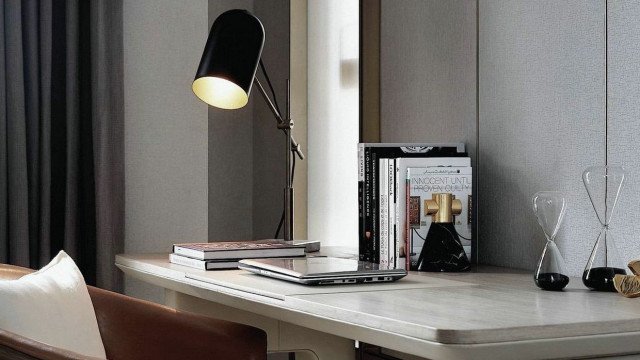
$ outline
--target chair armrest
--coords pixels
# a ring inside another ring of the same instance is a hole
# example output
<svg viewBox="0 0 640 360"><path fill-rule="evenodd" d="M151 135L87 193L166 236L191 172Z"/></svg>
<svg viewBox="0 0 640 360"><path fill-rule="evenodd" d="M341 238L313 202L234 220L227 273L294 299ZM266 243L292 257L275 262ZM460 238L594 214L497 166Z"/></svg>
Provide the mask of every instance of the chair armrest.
<svg viewBox="0 0 640 360"><path fill-rule="evenodd" d="M109 360L167 359L266 359L267 345L265 332L258 328L179 311L163 306L89 286L89 291L94 307L107 356Z"/></svg>
<svg viewBox="0 0 640 360"><path fill-rule="evenodd" d="M0 359L31 360L37 359L40 360L89 360L93 359L98 360L97 358L89 357L70 351L55 347L24 337L11 332L0 329Z"/></svg>
<svg viewBox="0 0 640 360"><path fill-rule="evenodd" d="M12 280L17 279L27 274L34 272L34 270L17 266L5 264L0 264L0 280Z"/></svg>

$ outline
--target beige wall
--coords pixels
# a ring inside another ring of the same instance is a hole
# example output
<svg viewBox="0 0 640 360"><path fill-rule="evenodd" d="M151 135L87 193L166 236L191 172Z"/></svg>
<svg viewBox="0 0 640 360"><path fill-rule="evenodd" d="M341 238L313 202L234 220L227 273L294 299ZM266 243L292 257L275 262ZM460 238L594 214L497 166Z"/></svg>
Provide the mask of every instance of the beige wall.
<svg viewBox="0 0 640 360"><path fill-rule="evenodd" d="M207 35L207 0L178 1L166 0L124 0L124 80L125 102L125 252L130 253L155 252L169 252L173 243L187 241L207 241L207 106L193 95L190 88ZM161 290L126 277L125 292L131 295L156 301L163 299Z"/></svg>

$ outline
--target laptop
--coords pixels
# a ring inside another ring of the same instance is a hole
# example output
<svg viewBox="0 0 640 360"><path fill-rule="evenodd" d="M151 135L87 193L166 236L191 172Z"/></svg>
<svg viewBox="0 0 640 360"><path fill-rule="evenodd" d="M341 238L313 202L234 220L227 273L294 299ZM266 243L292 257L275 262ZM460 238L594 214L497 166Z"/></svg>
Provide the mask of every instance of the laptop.
<svg viewBox="0 0 640 360"><path fill-rule="evenodd" d="M378 264L349 259L330 257L308 257L306 258L281 258L259 259L244 259L239 262L238 268L254 273L278 279L309 285L326 285L345 284L391 282L406 276L407 272L403 269L380 269Z"/></svg>

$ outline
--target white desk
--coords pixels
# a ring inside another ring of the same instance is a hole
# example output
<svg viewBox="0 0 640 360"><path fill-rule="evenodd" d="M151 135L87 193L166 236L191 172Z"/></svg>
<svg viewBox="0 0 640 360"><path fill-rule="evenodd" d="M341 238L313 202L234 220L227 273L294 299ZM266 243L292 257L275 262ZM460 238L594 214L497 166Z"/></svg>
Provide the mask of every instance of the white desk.
<svg viewBox="0 0 640 360"><path fill-rule="evenodd" d="M307 350L302 357L326 359L354 359L354 339L404 353L432 359L508 359L561 358L631 354L640 353L640 299L626 299L614 293L599 293L586 290L579 279L572 278L567 290L563 292L547 292L536 289L530 273L519 273L498 268L482 268L476 273L449 274L413 273L397 283L309 287L263 277L239 270L221 271L202 271L168 263L168 254L149 255L118 255L115 264L128 275L165 288L167 305L183 310L207 314L218 318L250 324L267 331L269 351Z"/></svg>

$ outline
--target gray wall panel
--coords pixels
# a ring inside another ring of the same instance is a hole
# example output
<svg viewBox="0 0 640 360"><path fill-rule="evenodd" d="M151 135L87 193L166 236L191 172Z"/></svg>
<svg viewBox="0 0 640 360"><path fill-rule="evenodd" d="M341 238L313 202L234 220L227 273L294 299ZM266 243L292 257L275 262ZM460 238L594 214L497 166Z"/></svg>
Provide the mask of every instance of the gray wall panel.
<svg viewBox="0 0 640 360"><path fill-rule="evenodd" d="M381 86L381 142L465 141L474 160L476 140L476 0L441 1L437 0L413 0L399 2L382 0L381 5L380 48Z"/></svg>
<svg viewBox="0 0 640 360"><path fill-rule="evenodd" d="M285 137L276 127L276 121L257 89L253 89L251 95L254 99L253 112L253 237L257 239L273 237L282 213L283 205L283 191L285 183ZM255 2L254 8L256 16L260 19L264 26L266 35L262 58L274 88L282 114L286 113L286 79L290 77L289 72L290 50L290 9L289 0L261 0ZM263 85L269 91L266 81L262 81ZM259 79L264 79L259 69ZM279 236L284 236L282 230ZM250 118L242 121L251 121Z"/></svg>
<svg viewBox="0 0 640 360"><path fill-rule="evenodd" d="M477 43L476 20L477 2L473 0L440 1L436 0L420 0L402 1L400 7L397 1L382 0L380 14L380 142L464 142L472 159L472 166L476 167L477 123L477 68L476 63ZM473 204L477 203L477 191L474 195Z"/></svg>
<svg viewBox="0 0 640 360"><path fill-rule="evenodd" d="M640 223L637 219L640 212L640 100L640 46L640 1L610 1L608 14L609 56L608 66L609 78L609 164L624 166L627 174L627 180L621 192L621 198L615 211L611 225L612 233L623 261L640 258L640 242L637 237L640 232Z"/></svg>
<svg viewBox="0 0 640 360"><path fill-rule="evenodd" d="M538 190L558 190L567 193L569 207L563 226L558 236L558 244L566 260L571 275L582 274L598 226L581 181L581 173L585 167L604 163L604 116L605 106L604 77L604 29L605 7L602 1L479 1L479 141L480 147L479 170L479 220L480 258L483 263L520 268L533 269L544 245L544 237L532 213L530 197Z"/></svg>
<svg viewBox="0 0 640 360"><path fill-rule="evenodd" d="M253 110L254 96L250 96L249 102L244 108L232 111L224 110L209 106L208 157L209 161L208 168L209 187L208 205L209 241L234 240L244 240L252 238L253 208ZM208 7L209 27L221 13L228 10L239 8L253 11L253 0L208 0ZM199 58L206 42L202 42L198 51L193 55ZM196 68L192 71L195 75Z"/></svg>
<svg viewBox="0 0 640 360"><path fill-rule="evenodd" d="M172 244L178 241L207 241L207 107L192 94L190 87L207 34L207 0L183 2L168 0L125 0L123 6L125 149L125 247L126 253L169 252ZM130 295L161 302L163 294L162 289L127 277L124 291Z"/></svg>
<svg viewBox="0 0 640 360"><path fill-rule="evenodd" d="M231 111L209 107L209 241L232 240L243 240L257 238L269 238L273 236L281 215L283 203L282 198L284 183L284 138L276 128L276 121L257 90L253 87L249 102L244 108ZM224 11L235 8L246 9L254 13L263 23L266 37L262 57L276 92L281 111L285 113L286 80L289 76L289 0L264 0L260 1L246 0L209 0L209 21L210 25ZM263 85L269 91L267 84L263 79ZM258 68L258 77L263 78Z"/></svg>

